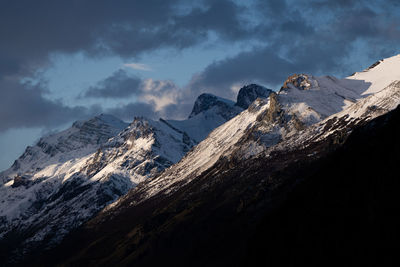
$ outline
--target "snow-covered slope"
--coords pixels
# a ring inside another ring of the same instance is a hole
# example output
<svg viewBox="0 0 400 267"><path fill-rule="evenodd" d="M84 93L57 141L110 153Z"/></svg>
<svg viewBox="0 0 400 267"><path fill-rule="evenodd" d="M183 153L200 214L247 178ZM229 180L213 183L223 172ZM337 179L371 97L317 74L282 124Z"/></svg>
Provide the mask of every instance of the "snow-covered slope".
<svg viewBox="0 0 400 267"><path fill-rule="evenodd" d="M72 160L83 157L92 153L110 138L118 134L121 130L125 128L128 124L110 115L103 114L86 121L78 121L73 124L71 128L49 136L41 138L35 146L28 146L22 156L16 160L10 169L0 173L0 183L3 184L13 179L15 175L23 173L26 176L30 176L46 167L50 165L63 163Z"/></svg>
<svg viewBox="0 0 400 267"><path fill-rule="evenodd" d="M205 138L212 130L221 125L227 121L235 116L244 109L234 106L234 103L227 100L226 101L209 94L202 94L197 100L194 108L191 114L188 119L184 120L167 120L166 122L173 127L185 132L197 142L199 142ZM199 102L203 102L205 100L210 100L211 104L204 105L202 109L195 110L195 108L201 106L196 106ZM200 112L196 112L200 110Z"/></svg>
<svg viewBox="0 0 400 267"><path fill-rule="evenodd" d="M218 160L221 155L228 152L231 147L239 141L241 137L245 134L246 130L250 128L257 123L257 116L268 108L268 104L264 105L264 101L260 99L254 103L252 107L244 111L226 123L211 132L211 134L191 151L174 167L165 171L161 176L146 184L146 188L148 189L148 197L162 190L168 190L168 185L185 180L185 184L190 181L190 177L194 177L213 165Z"/></svg>
<svg viewBox="0 0 400 267"><path fill-rule="evenodd" d="M361 72L357 72L351 76L346 78L347 80L356 81L363 81L368 84L368 88L358 88L362 95L367 95L375 93L379 91L388 86L395 81L400 81L400 54L395 56L378 61L371 66L365 70Z"/></svg>
<svg viewBox="0 0 400 267"><path fill-rule="evenodd" d="M305 118L307 117L314 122L345 109L357 101L370 95L379 92L394 82L400 80L400 54L377 62L362 72L357 72L351 76L341 79L330 76L315 77L311 75L302 74L298 75L297 74L290 76L281 89L279 93L279 100L285 108Z"/></svg>

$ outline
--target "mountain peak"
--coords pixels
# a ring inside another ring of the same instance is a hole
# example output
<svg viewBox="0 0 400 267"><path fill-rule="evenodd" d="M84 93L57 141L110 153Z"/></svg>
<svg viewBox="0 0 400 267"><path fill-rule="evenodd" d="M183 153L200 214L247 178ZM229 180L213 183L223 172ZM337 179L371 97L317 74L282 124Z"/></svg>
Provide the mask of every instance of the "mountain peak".
<svg viewBox="0 0 400 267"><path fill-rule="evenodd" d="M313 81L311 76L304 74L294 74L290 76L289 76L284 83L281 89L287 89L293 86L301 90L307 90L313 87Z"/></svg>
<svg viewBox="0 0 400 267"><path fill-rule="evenodd" d="M202 93L196 100L191 113L189 117L189 119L201 113L210 109L215 106L219 106L223 108L228 108L234 106L234 102L230 101L230 100L219 97L216 96L211 94L206 93Z"/></svg>
<svg viewBox="0 0 400 267"><path fill-rule="evenodd" d="M240 107L244 109L247 109L251 103L260 97L262 98L266 98L273 92L272 90L256 84L250 84L245 86L240 89L237 98L237 102L235 105Z"/></svg>
<svg viewBox="0 0 400 267"><path fill-rule="evenodd" d="M58 153L64 153L80 149L88 145L96 145L101 144L117 134L123 129L129 125L112 115L102 114L85 121L77 121L72 124L72 127L60 132L49 135L41 138L36 145L38 147L46 153L52 156Z"/></svg>

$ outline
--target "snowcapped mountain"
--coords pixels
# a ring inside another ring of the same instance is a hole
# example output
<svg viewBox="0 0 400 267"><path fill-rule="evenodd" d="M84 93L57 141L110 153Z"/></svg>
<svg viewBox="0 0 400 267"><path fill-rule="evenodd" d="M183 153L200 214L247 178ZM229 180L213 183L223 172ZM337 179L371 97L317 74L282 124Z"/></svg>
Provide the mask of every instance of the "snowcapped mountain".
<svg viewBox="0 0 400 267"><path fill-rule="evenodd" d="M289 76L278 93L270 93L268 99L258 99L246 110L211 132L209 136L192 149L182 160L152 180L142 184L122 198L118 202L113 208L109 210L111 214L125 208L127 204L135 206L158 195L170 195L208 171L222 159L241 160L262 156L267 158L272 153L277 150L289 151L294 148L303 147L315 141L320 141L346 129L350 132L352 128L359 124L364 123L397 107L400 103L400 55L380 61L381 63L362 72L343 79L338 79L330 76L316 77L304 74Z"/></svg>
<svg viewBox="0 0 400 267"><path fill-rule="evenodd" d="M15 259L27 252L54 246L70 231L89 219L108 204L113 202L138 184L157 175L162 171L180 160L191 148L208 135L212 130L244 110L231 101L208 94L199 96L188 119L181 121L164 120L154 121L143 118L135 118L132 123L128 124L110 115L101 115L87 121L76 122L67 130L41 138L35 146L28 147L22 156L16 160L12 167L0 174L1 183L0 192L0 242L6 244L18 237L19 241L12 246L8 246L6 250L13 253Z"/></svg>
<svg viewBox="0 0 400 267"><path fill-rule="evenodd" d="M305 162L320 158L342 144L353 130L363 126L375 118L386 114L400 105L400 55L379 62L364 71L343 79L328 76L318 77L302 73L289 76L278 93L257 85L244 86L239 92L237 103L208 94L199 96L188 119L183 121L167 120L153 121L138 117L129 125L110 116L100 116L86 122L75 123L66 131L41 139L36 146L28 148L10 169L0 174L2 185L0 189L0 243L10 245L0 252L12 259L27 252L35 254L35 249L49 248L60 242L69 231L76 228L107 206L98 216L85 226L94 231L98 228L113 233L118 232L119 225L114 224L114 218L123 225L128 225L128 233L122 232L122 239L129 243L130 237L141 239L140 233L149 228L147 224L138 226L132 231L130 223L125 223L125 216L139 217L129 212L134 211L144 215L137 220L141 223L148 220L148 224L157 224L167 218L155 203L164 203L169 210L169 199L177 198L180 202L172 203L171 214L176 213L192 193L215 188L214 177L242 177L250 167L254 173L245 177L247 181L257 171L252 164L260 169L267 168L263 184L270 170L284 169L287 164L295 164L299 159ZM218 193L223 195L234 187L234 192L241 192L242 188L228 182L226 190ZM197 199L194 205L202 206L202 200ZM173 220L167 222L167 228L174 226ZM180 195L185 188L191 188L187 193ZM100 244L107 242L102 239L94 242ZM112 224L111 230L102 226ZM109 256L119 258L119 253ZM280 180L270 182L278 185ZM248 187L240 182L244 189ZM219 195L210 197L218 199ZM242 166L238 174L238 166Z"/></svg>
<svg viewBox="0 0 400 267"><path fill-rule="evenodd" d="M211 131L237 115L244 110L248 108L250 104L258 98L267 98L272 92L272 90L266 88L252 83L251 85L245 86L240 89L238 94L236 104L232 101L209 94L203 94L198 97L195 103L192 111L187 120L180 121L168 120L167 122L175 127L184 131L189 134L192 138L198 142L206 138Z"/></svg>
<svg viewBox="0 0 400 267"><path fill-rule="evenodd" d="M14 162L11 168L0 174L2 185L13 179L18 174L32 175L49 165L62 163L82 157L94 152L104 143L110 138L117 134L128 125L128 124L112 116L103 114L87 121L78 121L73 124L71 128L56 134L41 138L35 146L28 146L22 156Z"/></svg>
<svg viewBox="0 0 400 267"><path fill-rule="evenodd" d="M76 234L72 234L55 253L57 257L53 263L107 266L111 264L132 265L172 264L183 265L189 262L202 266L213 265L253 265L257 260L293 266L293 261L324 264L327 259L340 263L347 255L355 259L349 262L381 265L391 247L390 240L397 242L398 217L394 213L398 198L398 161L396 157L400 150L398 139L400 115L400 55L380 61L364 71L343 79L327 76L319 77L303 74L290 76L279 92L270 94L268 99L258 99L249 108L214 130L178 162L153 179L143 182L82 227ZM78 240L83 242L71 249ZM366 258L366 250L373 255Z"/></svg>
<svg viewBox="0 0 400 267"><path fill-rule="evenodd" d="M175 120L167 120L166 122L172 126L185 132L195 140L198 142L204 139L214 129L232 118L242 111L243 109L235 106L235 102L225 99L209 94L201 94L196 100L192 111L187 120L183 120L179 121Z"/></svg>

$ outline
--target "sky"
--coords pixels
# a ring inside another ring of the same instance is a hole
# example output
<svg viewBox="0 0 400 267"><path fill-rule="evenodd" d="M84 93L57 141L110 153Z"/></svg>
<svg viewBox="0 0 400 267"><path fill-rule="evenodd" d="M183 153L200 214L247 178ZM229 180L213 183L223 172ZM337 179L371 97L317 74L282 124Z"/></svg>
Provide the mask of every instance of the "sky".
<svg viewBox="0 0 400 267"><path fill-rule="evenodd" d="M295 73L344 77L367 67L379 59L399 54L400 32L400 0L250 0L246 1L224 0L202 0L194 1L172 0L36 0L0 0L0 171L8 168L16 158L22 154L26 146L34 144L41 136L67 128L76 120L84 120L102 113L112 114L128 122L135 116L143 116L153 119L163 118L182 119L187 117L197 96L205 92L234 100L240 87L249 83L257 83L277 91L288 76Z"/></svg>

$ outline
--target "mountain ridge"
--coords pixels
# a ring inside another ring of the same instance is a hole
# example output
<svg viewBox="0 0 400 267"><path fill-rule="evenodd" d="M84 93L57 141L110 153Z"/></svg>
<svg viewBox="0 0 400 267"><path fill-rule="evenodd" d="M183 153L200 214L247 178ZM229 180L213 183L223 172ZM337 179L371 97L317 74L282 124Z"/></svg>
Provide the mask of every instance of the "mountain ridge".
<svg viewBox="0 0 400 267"><path fill-rule="evenodd" d="M221 196L213 195L217 200L224 196L224 191L217 190L213 177L224 177L225 171L235 184L228 181L227 193L233 188L239 192L246 192L244 181L248 181L246 166L258 173L250 164L257 162L268 162L264 173L268 186L280 186L282 181L269 179L268 172L283 171L286 164L297 165L296 161L319 160L345 143L348 137L353 131L394 110L400 102L400 72L391 70L394 66L400 68L400 56L384 60L373 68L343 79L328 76L316 77L305 74L296 74L289 77L277 93L253 84L243 88L241 97L234 103L209 94L200 95L193 108L194 114L184 121L164 120L154 121L138 117L124 129L109 138L98 138L104 133L100 130L94 138L77 138L90 143L91 152L80 158L65 158L64 162L33 170L29 175L23 174L5 180L1 195L8 205L0 206L2 225L0 242L14 244L0 251L0 255L7 257L12 261L20 259L29 248L33 252L44 248L49 249L62 240L69 232L96 215L89 223L83 225L81 229L98 229L115 220L124 224L124 214L128 216L133 211L143 214L144 218L138 218L139 228L126 236L141 239L140 233L148 226L139 223L148 220L156 224L160 221L172 225L169 217L151 203L160 203L169 206L167 199L180 199L170 205L186 205L185 199L190 199L191 193L216 189ZM58 155L51 146L41 145L45 155ZM255 98L246 110L238 106ZM239 181L236 176L246 178L238 184L245 187L242 191L235 183ZM15 213L13 218L4 215L8 210ZM242 211L244 204L239 203L237 209ZM180 194L190 188L187 196ZM150 211L141 211L145 207L150 207ZM19 234L22 240L14 241ZM83 124L78 123L73 127L78 128ZM259 92L263 98L255 97ZM120 240L130 241L125 237ZM61 213L65 217L57 217Z"/></svg>
<svg viewBox="0 0 400 267"><path fill-rule="evenodd" d="M249 265L258 263L319 266L328 260L337 264L348 262L356 264L391 264L397 256L389 241L396 242L397 233L391 238L399 220L393 216L391 209L395 207L398 197L396 190L399 185L397 177L398 165L393 155L400 151L399 142L393 143L399 133L400 110L398 106L400 98L390 100L387 112L376 114L367 107L371 102L383 103L370 95L362 104L313 126L254 156L244 160L240 154L234 154L230 157L222 157L208 169L200 173L189 183L177 184L177 190L156 194L144 201L138 187L121 200L117 211L113 208L101 213L77 232L69 237L60 249L53 263L61 263L67 266L93 264L92 259L96 259L96 266L106 266L111 264L126 265L134 264L139 266L157 264L183 266L189 263L196 266L213 265L231 266L236 264ZM399 83L386 86L385 91L400 91ZM85 244L73 250L68 247L79 239ZM364 108L362 115L348 115L358 110L360 106Z"/></svg>
<svg viewBox="0 0 400 267"><path fill-rule="evenodd" d="M69 129L41 138L35 146L29 147L10 169L0 173L2 184L0 188L1 195L0 214L0 244L10 243L14 245L5 246L0 250L0 255L12 259L21 258L28 251L32 251L41 246L44 250L60 242L67 233L90 218L100 210L113 202L129 190L145 180L153 177L178 161L212 129L226 121L222 114L233 116L243 109L237 109L232 103L228 111L214 107L201 111L192 118L182 122L161 120L154 121L137 116L130 124L124 122L110 115L102 114L86 121L75 121ZM185 132L190 124L202 135L196 135L196 140L191 137L192 131ZM208 122L203 127L202 122Z"/></svg>
<svg viewBox="0 0 400 267"><path fill-rule="evenodd" d="M96 257L96 265L168 263L178 265L195 258L197 265L207 264L229 265L237 262L226 256L233 254L227 249L217 254L207 249L208 238L212 244L222 244L232 249L239 260L254 262L259 257L248 248L237 243L230 236L240 236L239 240L247 240L236 232L226 231L232 224L238 232L242 224L250 230L247 219L238 215L245 211L252 216L251 220L260 221L253 210L273 210L276 206L267 203L280 203L282 197L299 183L296 172L305 172L302 166L310 166L308 162L323 162L346 144L352 134L365 131L360 129L384 126L387 118L398 117L398 106L400 102L400 78L396 81L398 73L394 73L394 82L390 80L383 82L373 73L386 65L380 62L367 82L359 77L340 79L327 76L317 77L302 74L289 77L280 92L270 94L267 100L257 100L248 109L216 129L185 156L182 160L153 179L141 184L86 224L77 235L72 235L65 244L79 240L79 235L87 236L85 232L92 237L87 243L64 258L60 257L56 262L67 264L91 264L86 260ZM373 93L363 94L374 87L374 81L385 85ZM189 256L177 259L182 249ZM191 239L195 244L193 250L187 247ZM262 250L262 241L258 241L256 251ZM210 232L204 230L207 225L213 225ZM328 100L327 106L316 99ZM242 255L246 250L253 258ZM112 225L120 225L124 230L117 229ZM103 248L102 256L95 252ZM391 122L390 127L396 127L396 123ZM158 247L151 247L156 244L165 244ZM105 243L114 245L105 248ZM264 209L256 208L260 204ZM269 234L268 229L261 229Z"/></svg>

